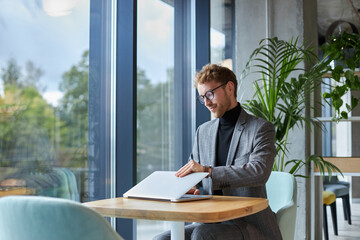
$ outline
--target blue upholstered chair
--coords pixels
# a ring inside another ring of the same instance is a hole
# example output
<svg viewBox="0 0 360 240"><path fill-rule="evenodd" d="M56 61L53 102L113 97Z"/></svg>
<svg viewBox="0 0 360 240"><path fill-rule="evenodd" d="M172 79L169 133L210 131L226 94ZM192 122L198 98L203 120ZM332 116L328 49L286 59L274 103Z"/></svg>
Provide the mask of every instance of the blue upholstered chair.
<svg viewBox="0 0 360 240"><path fill-rule="evenodd" d="M279 225L282 236L284 240L293 240L294 238L296 220L297 206L297 188L296 181L293 175L285 172L279 172L273 171L270 176L269 180L266 184L267 195L271 209L276 213L277 221Z"/></svg>
<svg viewBox="0 0 360 240"><path fill-rule="evenodd" d="M330 180L330 178L326 176L323 183L323 187L325 191L333 192L336 196L338 198L342 198L343 206L344 218L349 222L347 223L351 225L351 215L350 200L349 196L350 190L350 183L348 182L343 181L339 181L337 177L336 176L332 176Z"/></svg>
<svg viewBox="0 0 360 240"><path fill-rule="evenodd" d="M84 206L77 202L70 200L47 197L33 196L9 196L0 198L0 239L23 240L76 240L121 240L122 238L113 230L108 222L99 214L93 210Z"/></svg>

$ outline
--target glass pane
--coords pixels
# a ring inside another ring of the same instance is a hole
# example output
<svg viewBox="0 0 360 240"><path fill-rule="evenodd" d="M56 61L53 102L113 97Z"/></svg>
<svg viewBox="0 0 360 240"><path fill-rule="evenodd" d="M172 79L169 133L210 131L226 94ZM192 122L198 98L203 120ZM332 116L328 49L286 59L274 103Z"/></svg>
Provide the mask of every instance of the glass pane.
<svg viewBox="0 0 360 240"><path fill-rule="evenodd" d="M2 2L0 10L0 149L0 176L1 194L20 194L30 194L64 198L80 201L86 201L88 194L88 109L89 41L89 0L60 1L48 0L14 0Z"/></svg>
<svg viewBox="0 0 360 240"><path fill-rule="evenodd" d="M174 102L173 98L174 60L174 8L167 1L155 0L138 0L137 53L137 180L138 182L156 170L174 170L174 135L173 116ZM137 239L150 239L155 235L167 229L164 222L137 220Z"/></svg>
<svg viewBox="0 0 360 240"><path fill-rule="evenodd" d="M338 157L348 157L352 156L352 135L353 127L359 123L353 122L324 122L325 131L322 132L322 150L323 156ZM333 111L332 107L327 104L323 98L322 101L322 117L333 118ZM322 94L326 92L330 92L329 86L336 87L336 81L332 79L328 78L323 78L323 82L327 83L322 85ZM350 104L351 100L351 95L348 93L342 97L343 105L341 111L345 110L345 104ZM349 117L352 116L350 112ZM345 81L343 78L341 81Z"/></svg>
<svg viewBox="0 0 360 240"><path fill-rule="evenodd" d="M233 9L233 0L211 0L210 5L211 6L210 13L210 22L211 26L210 31L210 40L211 50L210 54L211 58L211 63L220 64L229 68L232 69L233 47L233 15L232 17Z"/></svg>

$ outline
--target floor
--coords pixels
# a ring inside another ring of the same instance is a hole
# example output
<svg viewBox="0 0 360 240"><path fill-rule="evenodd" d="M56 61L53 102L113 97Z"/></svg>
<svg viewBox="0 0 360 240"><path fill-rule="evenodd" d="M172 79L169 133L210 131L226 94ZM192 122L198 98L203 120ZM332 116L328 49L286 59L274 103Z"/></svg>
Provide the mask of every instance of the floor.
<svg viewBox="0 0 360 240"><path fill-rule="evenodd" d="M343 208L341 199L337 199L336 203L337 207L338 236L334 235L332 220L331 216L330 207L327 207L328 226L329 232L329 240L360 240L360 202L352 202L351 205L351 215L352 225L349 225L344 219Z"/></svg>

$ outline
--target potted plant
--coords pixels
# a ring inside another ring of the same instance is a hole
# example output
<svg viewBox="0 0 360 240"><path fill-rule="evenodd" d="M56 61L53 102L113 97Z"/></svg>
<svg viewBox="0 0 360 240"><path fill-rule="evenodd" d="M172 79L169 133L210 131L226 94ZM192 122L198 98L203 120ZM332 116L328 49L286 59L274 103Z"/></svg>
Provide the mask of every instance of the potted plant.
<svg viewBox="0 0 360 240"><path fill-rule="evenodd" d="M296 127L304 127L305 125L311 129L313 126L322 127L320 123L312 119L305 116L305 109L307 99L310 95L321 83L321 76L326 72L331 59L327 57L320 61L314 53L303 45L298 45L298 38L287 41L280 40L276 38L262 39L258 48L253 51L240 79L240 83L245 79L249 72L255 68L255 72L260 73L261 77L254 82L255 91L253 99L246 102L243 107L254 115L266 119L274 124L276 133L276 150L277 152L273 168L274 171L287 171L297 177L306 177L298 172L304 166L310 167L313 162L323 176L326 170L330 176L333 171L342 173L336 166L325 160L320 155L311 155L306 160L298 159L286 160L288 149L288 136L292 129ZM305 61L310 62L313 67L307 71L299 64Z"/></svg>

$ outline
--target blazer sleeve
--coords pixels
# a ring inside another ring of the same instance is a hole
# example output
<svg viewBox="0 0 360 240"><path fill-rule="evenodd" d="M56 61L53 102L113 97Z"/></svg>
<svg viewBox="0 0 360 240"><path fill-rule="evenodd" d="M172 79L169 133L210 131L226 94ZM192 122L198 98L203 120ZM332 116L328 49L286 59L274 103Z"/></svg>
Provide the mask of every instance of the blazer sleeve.
<svg viewBox="0 0 360 240"><path fill-rule="evenodd" d="M199 128L198 128L195 134L193 147L192 150L192 151L189 157L188 161L193 160L198 163L200 163L199 148L198 140L199 138L198 136L199 132Z"/></svg>
<svg viewBox="0 0 360 240"><path fill-rule="evenodd" d="M276 152L275 145L275 132L273 124L267 121L255 121L257 122L253 127L254 130L253 139L249 139L249 137L239 140L248 142L241 144L239 144L237 148L245 146L249 148L248 154L235 158L232 165L224 166L214 167L212 171L212 186L214 190L218 189L229 188L250 187L264 185L270 176L272 169Z"/></svg>

